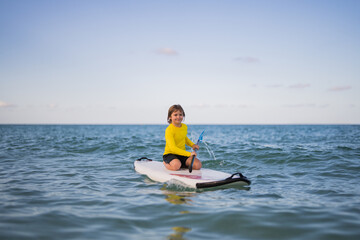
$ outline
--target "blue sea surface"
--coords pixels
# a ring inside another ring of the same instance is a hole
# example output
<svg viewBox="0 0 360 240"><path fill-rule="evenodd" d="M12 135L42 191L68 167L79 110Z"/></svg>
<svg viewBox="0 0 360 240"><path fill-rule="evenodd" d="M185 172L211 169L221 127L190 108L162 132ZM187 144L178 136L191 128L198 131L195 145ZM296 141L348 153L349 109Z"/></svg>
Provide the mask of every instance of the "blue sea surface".
<svg viewBox="0 0 360 240"><path fill-rule="evenodd" d="M201 239L352 239L360 239L360 125L188 125L190 139L195 141L202 130L207 129L204 138L206 145L202 143L198 155L204 167L230 173L241 172L252 181L251 187L210 190L196 190L174 184L154 182L134 170L133 163L137 158L145 156L161 162L165 143L164 136L166 125L0 125L0 239Z"/></svg>

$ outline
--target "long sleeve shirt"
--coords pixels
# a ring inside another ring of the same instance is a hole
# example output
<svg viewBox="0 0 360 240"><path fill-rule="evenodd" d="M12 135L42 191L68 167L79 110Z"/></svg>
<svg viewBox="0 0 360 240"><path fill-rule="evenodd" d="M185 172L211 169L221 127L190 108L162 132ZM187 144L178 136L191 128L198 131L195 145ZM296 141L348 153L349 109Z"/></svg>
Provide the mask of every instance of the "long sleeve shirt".
<svg viewBox="0 0 360 240"><path fill-rule="evenodd" d="M172 124L170 124L167 128L165 132L165 137L166 143L165 148L164 155L169 154L173 154L190 157L191 153L187 151L186 152L185 144L191 147L195 144L187 137L187 126L184 124L181 125L181 127L177 127Z"/></svg>

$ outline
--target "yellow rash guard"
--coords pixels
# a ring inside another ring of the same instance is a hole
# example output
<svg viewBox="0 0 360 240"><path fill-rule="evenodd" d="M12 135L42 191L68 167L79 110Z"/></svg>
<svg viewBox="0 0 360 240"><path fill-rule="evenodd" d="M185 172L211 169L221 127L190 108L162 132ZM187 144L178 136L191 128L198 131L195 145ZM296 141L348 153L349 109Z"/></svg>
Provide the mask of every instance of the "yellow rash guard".
<svg viewBox="0 0 360 240"><path fill-rule="evenodd" d="M181 127L176 127L172 124L170 124L167 128L165 132L165 137L166 143L165 150L163 155L169 154L173 154L190 157L191 153L187 151L186 152L185 144L191 147L195 144L187 137L187 126L184 124L181 125Z"/></svg>

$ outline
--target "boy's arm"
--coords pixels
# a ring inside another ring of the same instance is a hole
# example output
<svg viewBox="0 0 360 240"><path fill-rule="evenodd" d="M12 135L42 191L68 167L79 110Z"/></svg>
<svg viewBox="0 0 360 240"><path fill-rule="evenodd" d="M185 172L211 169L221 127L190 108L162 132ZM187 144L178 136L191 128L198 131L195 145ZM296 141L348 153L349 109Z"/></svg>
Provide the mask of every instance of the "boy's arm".
<svg viewBox="0 0 360 240"><path fill-rule="evenodd" d="M191 146L189 147L193 147L194 143L186 136L185 141L186 145Z"/></svg>

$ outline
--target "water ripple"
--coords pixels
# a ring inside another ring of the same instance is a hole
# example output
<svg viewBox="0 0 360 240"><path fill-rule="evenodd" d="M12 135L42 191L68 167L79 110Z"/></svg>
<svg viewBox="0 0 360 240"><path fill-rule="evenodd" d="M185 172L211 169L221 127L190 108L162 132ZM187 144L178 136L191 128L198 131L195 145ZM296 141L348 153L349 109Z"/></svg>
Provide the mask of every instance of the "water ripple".
<svg viewBox="0 0 360 240"><path fill-rule="evenodd" d="M175 182L160 184L136 173L133 168L133 161L139 157L144 156L160 161L164 146L164 133L166 126L50 126L22 126L0 125L0 239L221 239L357 239L360 235L360 188L358 182L360 175L360 126L189 126L189 134L195 141L201 130L206 129L205 140L211 152L203 144L198 153L205 167L230 173L240 171L253 181L251 187L202 191L187 188Z"/></svg>

